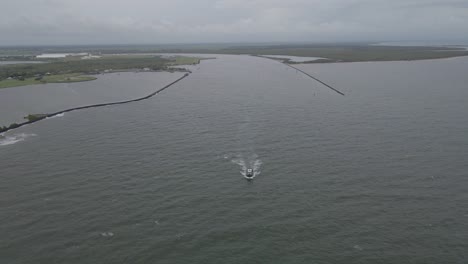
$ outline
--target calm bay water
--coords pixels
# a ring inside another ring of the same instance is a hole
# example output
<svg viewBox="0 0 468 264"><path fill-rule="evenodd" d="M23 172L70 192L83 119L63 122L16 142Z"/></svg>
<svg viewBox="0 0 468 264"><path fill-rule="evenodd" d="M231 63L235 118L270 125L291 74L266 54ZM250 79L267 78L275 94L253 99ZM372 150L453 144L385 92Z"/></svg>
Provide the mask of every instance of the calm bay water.
<svg viewBox="0 0 468 264"><path fill-rule="evenodd" d="M465 263L468 256L468 162L468 119L465 114L468 106L468 58L430 61L307 65L298 66L342 90L347 96L340 96L294 70L274 61L246 56L218 56L217 60L208 60L193 68L193 74L152 99L130 104L74 112L7 133L6 137L18 137L24 141L0 146L0 257L1 263ZM98 87L115 96L129 87L110 77ZM244 167L254 167L257 176L250 183L239 173ZM154 78L154 84L159 87L178 77L169 74L167 79ZM0 91L0 100L6 100L4 91ZM17 88L8 90L11 99ZM135 80L131 87L141 86Z"/></svg>

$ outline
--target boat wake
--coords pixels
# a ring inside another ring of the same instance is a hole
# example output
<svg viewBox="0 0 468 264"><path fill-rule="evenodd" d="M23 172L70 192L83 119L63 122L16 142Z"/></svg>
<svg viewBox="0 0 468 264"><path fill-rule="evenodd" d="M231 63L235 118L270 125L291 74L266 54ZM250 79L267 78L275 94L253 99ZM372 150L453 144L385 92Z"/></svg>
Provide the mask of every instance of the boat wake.
<svg viewBox="0 0 468 264"><path fill-rule="evenodd" d="M18 134L9 136L1 135L0 133L0 146L12 145L13 144L26 140L26 138L33 136L36 136L36 134L29 134L22 133Z"/></svg>
<svg viewBox="0 0 468 264"><path fill-rule="evenodd" d="M261 170L262 162L258 157L258 155L254 154L247 156L241 155L237 155L231 158L231 162L240 166L240 174L249 179L254 178L259 175L261 174ZM249 168L253 169L254 173L252 177L248 177L246 176L246 172Z"/></svg>

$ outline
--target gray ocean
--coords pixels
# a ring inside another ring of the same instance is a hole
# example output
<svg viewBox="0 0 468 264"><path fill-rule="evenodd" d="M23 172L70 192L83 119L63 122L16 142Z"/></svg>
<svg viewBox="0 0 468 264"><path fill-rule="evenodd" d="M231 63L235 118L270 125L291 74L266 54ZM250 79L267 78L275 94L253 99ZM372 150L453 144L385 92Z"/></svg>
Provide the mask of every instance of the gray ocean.
<svg viewBox="0 0 468 264"><path fill-rule="evenodd" d="M278 62L254 57L221 55L191 68L191 75L153 98L135 103L77 111L43 121L6 133L0 141L0 263L258 263L468 263L468 58L404 62L310 64L296 66L344 92L347 96L341 96L297 71ZM93 82L28 86L0 90L0 124L17 121L29 113L51 112L68 107L144 96L180 77L181 73L120 73L100 76ZM247 181L242 174L245 168L254 168L255 180Z"/></svg>

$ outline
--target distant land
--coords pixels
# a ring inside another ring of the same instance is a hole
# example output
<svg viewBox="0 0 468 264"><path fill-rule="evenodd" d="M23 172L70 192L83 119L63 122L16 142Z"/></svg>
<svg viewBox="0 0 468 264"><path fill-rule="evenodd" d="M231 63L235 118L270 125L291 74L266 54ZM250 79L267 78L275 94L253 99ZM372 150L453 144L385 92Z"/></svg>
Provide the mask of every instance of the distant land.
<svg viewBox="0 0 468 264"><path fill-rule="evenodd" d="M183 56L166 56L142 54L114 54L96 55L88 53L50 53L52 54L32 55L23 55L20 64L2 64L2 62L9 62L19 58L18 54L13 56L7 55L0 58L0 88L5 88L29 85L49 83L67 83L74 82L91 81L96 79L93 75L121 71L186 71L182 68L177 68L174 66L197 64L200 62L201 58ZM32 63L40 61L45 63Z"/></svg>
<svg viewBox="0 0 468 264"><path fill-rule="evenodd" d="M331 43L327 44L188 44L166 45L118 45L96 46L34 46L12 47L0 47L0 88L4 88L44 83L89 81L95 79L92 75L109 72L120 71L169 71L182 70L173 67L178 65L197 64L201 59L188 56L167 56L159 54L224 54L260 56L277 59L289 64L308 63L362 62L367 61L404 61L434 59L467 56L468 51L465 47L449 46L399 46L374 43L354 43L342 44ZM297 60L274 58L280 55L308 58L318 58L309 60ZM16 60L19 64L13 64Z"/></svg>
<svg viewBox="0 0 468 264"><path fill-rule="evenodd" d="M468 56L468 50L462 47L452 46L402 46L388 45L376 43L347 43L299 44L239 44L202 44L128 45L84 46L61 46L19 47L0 47L0 60L10 60L14 59L21 60L29 59L33 60L39 55L45 53L76 53L105 54L124 54L147 53L181 53L214 54L280 55L310 57L318 57L323 58L312 63L349 62L372 61L392 61L437 59L464 56Z"/></svg>

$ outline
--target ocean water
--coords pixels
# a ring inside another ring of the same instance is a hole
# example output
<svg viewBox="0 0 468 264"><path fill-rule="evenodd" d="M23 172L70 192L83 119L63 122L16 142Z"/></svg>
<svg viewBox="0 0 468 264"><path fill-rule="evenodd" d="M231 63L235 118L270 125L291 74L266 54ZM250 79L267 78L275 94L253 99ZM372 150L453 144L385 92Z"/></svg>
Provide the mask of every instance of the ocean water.
<svg viewBox="0 0 468 264"><path fill-rule="evenodd" d="M6 133L0 141L0 263L465 263L468 258L468 136L468 91L467 58L412 62L353 63L302 65L297 66L343 91L347 96L340 96L295 70L275 61L255 57L221 55L215 60L208 60L193 68L190 76L153 98L136 103L73 112ZM105 88L105 81L100 89L126 90L110 77ZM248 166L255 169L255 179L249 182L241 175ZM164 81L155 77L155 86L164 86Z"/></svg>
<svg viewBox="0 0 468 264"><path fill-rule="evenodd" d="M293 62L308 62L317 60L321 59L325 59L326 58L316 57L306 57L294 56L276 55L262 55L262 56L270 58L288 59Z"/></svg>

